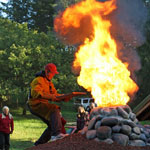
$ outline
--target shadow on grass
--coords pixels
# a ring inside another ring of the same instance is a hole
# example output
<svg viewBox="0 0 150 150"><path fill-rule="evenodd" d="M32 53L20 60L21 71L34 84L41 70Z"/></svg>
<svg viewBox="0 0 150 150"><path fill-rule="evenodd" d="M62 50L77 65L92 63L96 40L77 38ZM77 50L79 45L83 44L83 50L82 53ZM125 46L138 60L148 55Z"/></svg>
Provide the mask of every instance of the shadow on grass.
<svg viewBox="0 0 150 150"><path fill-rule="evenodd" d="M32 115L25 115L27 116L19 115L13 115L14 120L19 121L21 121L29 119L37 119L39 118L35 116L31 114Z"/></svg>
<svg viewBox="0 0 150 150"><path fill-rule="evenodd" d="M19 121L21 121L33 119L40 120L40 118L32 114L27 110L27 114L26 115L22 115L20 109L18 110L15 109L11 111L12 114L14 118L14 120ZM66 120L71 121L75 121L76 117L76 113L78 112L73 111L75 110L69 111L68 109L64 109L63 107L62 112L63 116Z"/></svg>
<svg viewBox="0 0 150 150"><path fill-rule="evenodd" d="M20 114L22 113L17 113L12 111L11 113L13 116L14 120L19 121L21 121L29 119L29 120L32 119L39 119L39 118L32 114L31 114L28 110L26 115L24 115Z"/></svg>
<svg viewBox="0 0 150 150"><path fill-rule="evenodd" d="M24 150L33 146L34 143L31 141L24 141L11 139L10 144L11 142L10 150Z"/></svg>

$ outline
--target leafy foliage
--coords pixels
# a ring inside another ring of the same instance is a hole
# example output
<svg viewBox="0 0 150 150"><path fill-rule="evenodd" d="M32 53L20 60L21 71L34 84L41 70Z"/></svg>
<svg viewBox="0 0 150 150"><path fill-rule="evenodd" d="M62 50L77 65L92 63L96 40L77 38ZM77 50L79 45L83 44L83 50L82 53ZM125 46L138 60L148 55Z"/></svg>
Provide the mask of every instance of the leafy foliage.
<svg viewBox="0 0 150 150"><path fill-rule="evenodd" d="M28 88L30 83L34 77L35 73L41 70L47 63L51 62L55 63L57 67L60 74L54 77L54 83L56 87L60 93L67 93L75 90L79 88L76 82L76 77L72 73L70 67L74 57L74 53L75 49L71 47L66 47L59 42L55 37L53 32L49 31L48 34L43 33L39 33L34 30L28 30L27 24L20 24L6 19L0 18L0 66L1 70L0 83L0 96L9 96L10 99L14 95L21 97L20 102L24 102L27 98Z"/></svg>
<svg viewBox="0 0 150 150"><path fill-rule="evenodd" d="M33 1L27 0L9 0L8 3L2 3L3 7L1 9L7 14L7 18L11 20L15 21L19 23L23 23L27 22L30 29L35 29L39 31L40 32L46 32L48 31L48 27L52 27L53 25L53 18L54 12L53 5L55 0L31 0Z"/></svg>

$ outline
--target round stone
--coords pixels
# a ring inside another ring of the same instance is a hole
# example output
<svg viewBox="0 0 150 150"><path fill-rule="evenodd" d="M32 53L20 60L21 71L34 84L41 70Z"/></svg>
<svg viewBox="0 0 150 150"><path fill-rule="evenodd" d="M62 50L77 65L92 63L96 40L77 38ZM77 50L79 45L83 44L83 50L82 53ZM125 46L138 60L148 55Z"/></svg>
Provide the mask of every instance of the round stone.
<svg viewBox="0 0 150 150"><path fill-rule="evenodd" d="M102 126L100 127L96 130L96 134L99 139L103 140L111 137L111 135L112 131L110 127L106 126Z"/></svg>
<svg viewBox="0 0 150 150"><path fill-rule="evenodd" d="M134 113L130 112L129 114L129 118L133 121L136 119L136 115Z"/></svg>
<svg viewBox="0 0 150 150"><path fill-rule="evenodd" d="M111 126L111 127L119 124L119 122L118 118L113 117L111 118L103 118L101 121L101 125L104 126Z"/></svg>
<svg viewBox="0 0 150 150"><path fill-rule="evenodd" d="M119 133L121 129L121 126L117 125L115 126L113 126L112 129L113 133Z"/></svg>
<svg viewBox="0 0 150 150"><path fill-rule="evenodd" d="M128 125L132 127L132 128L136 127L136 125L133 121L126 119L122 119L121 122L121 124Z"/></svg>
<svg viewBox="0 0 150 150"><path fill-rule="evenodd" d="M146 134L140 134L140 139L146 142L147 140L146 136L144 135Z"/></svg>
<svg viewBox="0 0 150 150"><path fill-rule="evenodd" d="M94 139L96 136L96 130L88 130L86 133L86 138L89 139Z"/></svg>
<svg viewBox="0 0 150 150"><path fill-rule="evenodd" d="M129 135L129 139L131 140L135 140L140 139L140 135L138 135L134 133L133 133Z"/></svg>
<svg viewBox="0 0 150 150"><path fill-rule="evenodd" d="M141 134L141 131L139 127L134 127L133 130L133 132L137 134Z"/></svg>
<svg viewBox="0 0 150 150"><path fill-rule="evenodd" d="M83 135L88 131L88 127L86 126L85 125L83 129L78 132Z"/></svg>
<svg viewBox="0 0 150 150"><path fill-rule="evenodd" d="M119 106L118 108L117 106L118 114L125 119L129 119L129 115L123 108Z"/></svg>
<svg viewBox="0 0 150 150"><path fill-rule="evenodd" d="M127 135L130 135L131 131L132 128L128 125L123 125L121 128L120 132Z"/></svg>
<svg viewBox="0 0 150 150"><path fill-rule="evenodd" d="M95 125L95 129L98 129L101 125L101 121L97 121Z"/></svg>
<svg viewBox="0 0 150 150"><path fill-rule="evenodd" d="M129 137L126 135L118 133L116 133L112 135L112 137L113 141L114 141L119 144L124 146L128 145L129 141Z"/></svg>
<svg viewBox="0 0 150 150"><path fill-rule="evenodd" d="M146 146L145 142L141 140L131 140L130 142L129 140L129 145L132 146Z"/></svg>
<svg viewBox="0 0 150 150"><path fill-rule="evenodd" d="M94 117L89 121L88 126L88 130L94 129L94 128L96 121L96 117Z"/></svg>
<svg viewBox="0 0 150 150"><path fill-rule="evenodd" d="M110 108L110 114L109 112L108 116L118 116L118 112L117 109L112 108L111 110Z"/></svg>
<svg viewBox="0 0 150 150"><path fill-rule="evenodd" d="M104 140L103 142L107 143L108 144L112 144L113 142L113 140L109 138L109 139Z"/></svg>
<svg viewBox="0 0 150 150"><path fill-rule="evenodd" d="M144 131L144 135L145 134L147 138L150 138L150 133L146 131Z"/></svg>
<svg viewBox="0 0 150 150"><path fill-rule="evenodd" d="M128 114L133 111L131 109L131 108L127 105L123 106L121 106Z"/></svg>

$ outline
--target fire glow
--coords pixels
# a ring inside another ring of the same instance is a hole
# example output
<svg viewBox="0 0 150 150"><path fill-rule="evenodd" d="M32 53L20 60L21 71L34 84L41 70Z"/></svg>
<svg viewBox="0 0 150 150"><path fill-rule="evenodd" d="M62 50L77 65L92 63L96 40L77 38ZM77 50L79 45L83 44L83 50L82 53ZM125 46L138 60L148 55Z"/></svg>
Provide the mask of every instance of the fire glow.
<svg viewBox="0 0 150 150"><path fill-rule="evenodd" d="M115 106L126 105L130 99L129 95L134 94L138 89L138 87L134 81L130 77L130 71L126 68L128 68L128 64L123 62L118 58L117 53L117 45L115 41L111 36L110 29L111 25L110 21L106 19L106 16L117 9L116 4L116 0L111 0L104 2L99 2L95 0L85 0L68 8L60 15L55 19L54 27L56 32L59 32L60 35L63 36L65 35L70 27L75 29L80 27L82 22L81 20L86 16L89 16L92 27L92 32L91 36L85 37L83 41L75 55L75 59L72 66L76 69L80 67L80 74L77 80L79 85L84 87L87 91L91 92L91 93L97 104L101 107L108 107ZM86 22L87 26L89 22Z"/></svg>

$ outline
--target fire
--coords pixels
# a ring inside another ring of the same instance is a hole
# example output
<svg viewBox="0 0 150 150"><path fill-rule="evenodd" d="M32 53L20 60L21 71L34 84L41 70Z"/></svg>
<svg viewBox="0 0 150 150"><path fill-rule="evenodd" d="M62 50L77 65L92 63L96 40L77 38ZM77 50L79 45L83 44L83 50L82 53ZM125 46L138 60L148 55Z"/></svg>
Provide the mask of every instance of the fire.
<svg viewBox="0 0 150 150"><path fill-rule="evenodd" d="M106 107L122 105L126 105L130 99L129 95L135 93L138 89L138 87L134 81L130 77L130 71L126 68L128 68L128 64L123 62L118 58L117 53L117 45L115 41L111 36L110 32L111 22L105 17L116 9L116 0L111 0L104 2L99 2L95 0L85 0L81 2L66 9L60 16L55 19L55 31L58 32L62 36L68 36L68 30L70 27L75 29L80 28L82 20L85 16L89 17L90 22L86 22L87 27L89 23L92 24L92 33L86 37L82 37L83 41L75 55L75 59L73 63L74 69L81 67L80 74L77 80L79 85L83 86L88 91L90 91L98 106L102 107Z"/></svg>

